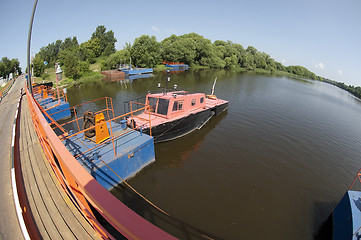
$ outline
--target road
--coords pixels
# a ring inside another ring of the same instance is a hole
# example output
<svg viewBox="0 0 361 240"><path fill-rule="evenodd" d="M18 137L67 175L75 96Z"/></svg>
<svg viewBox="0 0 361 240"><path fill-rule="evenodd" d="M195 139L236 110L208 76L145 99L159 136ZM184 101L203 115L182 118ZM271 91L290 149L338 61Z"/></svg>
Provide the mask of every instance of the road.
<svg viewBox="0 0 361 240"><path fill-rule="evenodd" d="M20 89L24 86L25 78L24 76L20 76L15 82L5 98L0 102L0 153L1 169L0 178L0 212L1 210L0 219L0 239L24 239L18 221L15 208L13 197L11 179L11 143L12 129L18 100L20 96Z"/></svg>

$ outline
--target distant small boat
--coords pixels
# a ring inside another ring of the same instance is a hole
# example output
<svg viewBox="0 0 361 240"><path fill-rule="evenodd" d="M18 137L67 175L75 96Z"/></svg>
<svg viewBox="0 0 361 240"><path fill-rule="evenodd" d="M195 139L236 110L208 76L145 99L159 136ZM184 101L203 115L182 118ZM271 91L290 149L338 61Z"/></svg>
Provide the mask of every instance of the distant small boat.
<svg viewBox="0 0 361 240"><path fill-rule="evenodd" d="M127 75L133 75L144 74L148 74L153 73L153 69L151 68L132 68L128 69L123 69L122 71Z"/></svg>
<svg viewBox="0 0 361 240"><path fill-rule="evenodd" d="M186 64L185 64L182 62L177 62L163 61L163 65L164 63L165 67L176 68L187 68L190 66Z"/></svg>
<svg viewBox="0 0 361 240"><path fill-rule="evenodd" d="M131 75L148 74L153 73L153 68L133 68L131 64L127 65L128 64L120 64L118 70L124 72L126 76L127 75Z"/></svg>
<svg viewBox="0 0 361 240"><path fill-rule="evenodd" d="M176 91L172 92L168 92L152 94L147 94L146 99L146 105L150 105L150 111L145 111L138 115L128 119L128 125L137 130L148 134L151 133L156 143L172 140L183 136L195 130L200 128L209 121L211 117L219 114L228 108L228 101L219 99L213 94L207 96L203 93L194 93L192 94L185 91Z"/></svg>

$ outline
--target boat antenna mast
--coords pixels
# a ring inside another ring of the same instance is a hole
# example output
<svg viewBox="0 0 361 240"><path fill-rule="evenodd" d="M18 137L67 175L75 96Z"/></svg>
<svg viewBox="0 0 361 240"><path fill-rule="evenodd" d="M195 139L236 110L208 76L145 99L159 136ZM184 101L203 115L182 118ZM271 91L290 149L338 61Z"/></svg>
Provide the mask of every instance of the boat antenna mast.
<svg viewBox="0 0 361 240"><path fill-rule="evenodd" d="M211 95L210 93L211 96L214 95L214 91L217 79L217 77L216 77L211 90Z"/></svg>
<svg viewBox="0 0 361 240"><path fill-rule="evenodd" d="M165 87L161 87L161 85L162 84L158 83L158 88L162 88L164 89L163 94L166 95L167 95L167 90L168 82L170 82L170 80L171 80L169 75L170 71L168 68L166 72L167 74L167 79L165 85ZM176 84L175 87L176 89Z"/></svg>

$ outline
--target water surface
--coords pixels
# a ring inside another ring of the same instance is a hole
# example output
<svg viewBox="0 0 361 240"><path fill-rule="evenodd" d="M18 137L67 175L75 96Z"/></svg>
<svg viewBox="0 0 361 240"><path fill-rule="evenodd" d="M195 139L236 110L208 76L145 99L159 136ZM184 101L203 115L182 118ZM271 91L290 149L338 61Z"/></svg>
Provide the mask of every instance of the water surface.
<svg viewBox="0 0 361 240"><path fill-rule="evenodd" d="M320 82L256 74L241 74L233 72L204 70L202 71L190 71L171 75L171 84L177 84L179 89L184 89L194 93L199 91L209 93L215 77L218 77L215 93L218 97L229 101L229 110L212 119L205 127L179 139L156 145L156 162L143 170L128 182L155 204L170 214L191 225L224 239L316 239L322 225L326 221L349 186L361 164L361 102L346 92L334 86ZM165 83L165 73L156 73L155 77L124 82L93 84L68 90L69 104L74 105L104 96L113 97L117 114L123 111L123 102L145 96L148 90L157 92L157 82Z"/></svg>

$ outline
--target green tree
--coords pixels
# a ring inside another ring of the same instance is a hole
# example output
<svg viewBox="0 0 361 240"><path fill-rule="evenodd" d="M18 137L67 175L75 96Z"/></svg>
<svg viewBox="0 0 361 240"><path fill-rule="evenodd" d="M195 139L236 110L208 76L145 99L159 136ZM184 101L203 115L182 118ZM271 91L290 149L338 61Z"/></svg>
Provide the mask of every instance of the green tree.
<svg viewBox="0 0 361 240"><path fill-rule="evenodd" d="M90 62L91 63L95 63L97 58L101 55L102 51L101 50L101 44L99 39L97 38L93 39L91 39L83 43L79 46L79 56L81 60L86 61L86 60Z"/></svg>
<svg viewBox="0 0 361 240"><path fill-rule="evenodd" d="M10 65L12 66L10 68L12 73L16 73L16 71L20 74L21 74L21 70L20 63L18 60L19 59L11 59Z"/></svg>
<svg viewBox="0 0 361 240"><path fill-rule="evenodd" d="M9 76L10 72L11 73L15 74L16 72L21 73L20 63L19 63L18 59L11 59L11 60L6 57L3 57L0 62L0 76L5 78Z"/></svg>
<svg viewBox="0 0 361 240"><path fill-rule="evenodd" d="M108 31L106 31L106 27L103 25L101 25L97 27L95 31L92 35L91 40L93 40L98 39L100 43L100 50L102 55L103 53L103 56L108 56L113 53L115 52L115 44L117 41L117 40L114 36L114 34L112 30Z"/></svg>
<svg viewBox="0 0 361 240"><path fill-rule="evenodd" d="M41 55L36 55L33 62L33 66L34 76L36 77L40 77L44 72L45 68L44 61L40 56Z"/></svg>
<svg viewBox="0 0 361 240"><path fill-rule="evenodd" d="M5 71L6 69L5 62L4 64L1 60L0 62L0 77L4 77L2 78L6 77Z"/></svg>
<svg viewBox="0 0 361 240"><path fill-rule="evenodd" d="M69 49L64 50L60 51L59 56L59 61L61 66L64 71L65 76L75 79L77 79L81 76L79 70L79 62L78 57Z"/></svg>
<svg viewBox="0 0 361 240"><path fill-rule="evenodd" d="M64 50L69 49L76 50L79 46L78 42L76 37L70 38L72 37L69 37L65 38L63 42L62 42L60 46L60 50Z"/></svg>
<svg viewBox="0 0 361 240"><path fill-rule="evenodd" d="M141 37L135 39L131 49L131 57L133 65L141 67L153 67L160 63L161 61L160 47L160 43L157 42L155 36L142 35Z"/></svg>
<svg viewBox="0 0 361 240"><path fill-rule="evenodd" d="M119 66L120 62L125 63L129 58L130 60L130 53L129 49L124 48L123 50L120 50L112 54L102 62L101 66L101 70L109 70L117 68Z"/></svg>
<svg viewBox="0 0 361 240"><path fill-rule="evenodd" d="M252 46L248 46L246 50L247 52L253 55L255 55L257 51L257 49L256 48Z"/></svg>
<svg viewBox="0 0 361 240"><path fill-rule="evenodd" d="M49 44L45 47L40 48L40 51L34 56L40 55L40 58L47 62L50 65L54 65L58 57L58 56L62 42L61 40L56 40L58 41Z"/></svg>
<svg viewBox="0 0 361 240"><path fill-rule="evenodd" d="M86 61L80 61L79 64L79 74L82 75L85 73L91 72L89 63Z"/></svg>

